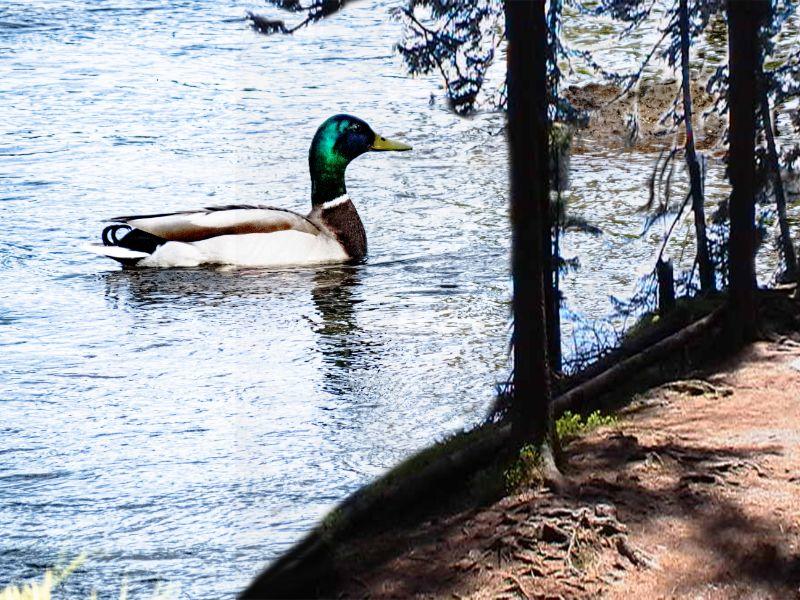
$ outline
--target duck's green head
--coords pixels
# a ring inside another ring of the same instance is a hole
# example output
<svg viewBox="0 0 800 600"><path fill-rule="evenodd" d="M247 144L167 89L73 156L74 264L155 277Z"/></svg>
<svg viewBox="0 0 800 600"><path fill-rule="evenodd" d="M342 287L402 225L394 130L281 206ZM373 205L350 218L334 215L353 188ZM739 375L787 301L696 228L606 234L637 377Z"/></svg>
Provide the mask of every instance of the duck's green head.
<svg viewBox="0 0 800 600"><path fill-rule="evenodd" d="M411 150L411 146L387 139L375 133L367 123L357 117L342 114L329 117L318 129L313 139L309 152L309 162L312 184L312 202L316 205L346 194L344 178L345 169L352 160L368 151L398 151Z"/></svg>

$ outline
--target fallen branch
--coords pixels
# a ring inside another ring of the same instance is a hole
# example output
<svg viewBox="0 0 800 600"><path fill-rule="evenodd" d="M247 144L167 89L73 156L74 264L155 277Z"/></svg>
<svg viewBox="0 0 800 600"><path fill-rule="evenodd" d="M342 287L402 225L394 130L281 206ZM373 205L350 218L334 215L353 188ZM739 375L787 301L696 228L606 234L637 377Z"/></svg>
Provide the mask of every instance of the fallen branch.
<svg viewBox="0 0 800 600"><path fill-rule="evenodd" d="M653 568L656 566L654 561L648 556L645 553L631 545L627 537L620 536L617 539L616 547L620 554L629 560L634 566L645 568Z"/></svg>
<svg viewBox="0 0 800 600"><path fill-rule="evenodd" d="M573 410L584 407L593 399L605 393L674 352L683 349L688 344L709 333L720 320L724 309L718 308L708 316L696 322L647 348L641 352L624 360L613 366L596 377L566 392L554 400L553 407L555 415L561 414L567 410Z"/></svg>
<svg viewBox="0 0 800 600"><path fill-rule="evenodd" d="M680 319L675 322L670 322L653 328L638 335L633 339L625 342L618 348L601 357L581 371L565 379L558 392L564 394L575 388L600 375L623 360L639 353L674 334L697 322L697 317L693 319ZM677 315L673 313L669 320L675 319Z"/></svg>

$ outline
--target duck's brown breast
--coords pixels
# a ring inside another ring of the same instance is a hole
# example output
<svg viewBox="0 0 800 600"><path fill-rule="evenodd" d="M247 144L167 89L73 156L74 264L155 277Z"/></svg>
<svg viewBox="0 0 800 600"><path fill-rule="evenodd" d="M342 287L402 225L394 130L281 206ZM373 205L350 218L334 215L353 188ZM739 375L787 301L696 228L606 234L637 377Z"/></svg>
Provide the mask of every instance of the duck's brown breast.
<svg viewBox="0 0 800 600"><path fill-rule="evenodd" d="M345 202L339 203L329 207L322 207L318 218L324 226L339 242L352 259L361 259L367 254L367 243L366 234L363 224L353 203L349 199Z"/></svg>

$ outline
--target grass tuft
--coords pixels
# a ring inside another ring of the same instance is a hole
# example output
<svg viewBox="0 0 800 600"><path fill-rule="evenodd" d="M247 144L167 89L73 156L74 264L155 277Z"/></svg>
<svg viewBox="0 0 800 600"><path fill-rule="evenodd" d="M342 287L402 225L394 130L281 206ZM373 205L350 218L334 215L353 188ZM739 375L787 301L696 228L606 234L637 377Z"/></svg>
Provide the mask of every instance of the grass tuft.
<svg viewBox="0 0 800 600"><path fill-rule="evenodd" d="M618 423L618 418L612 415L603 415L598 411L594 411L584 420L580 414L575 414L570 411L566 411L561 418L556 421L556 431L558 438L563 445L599 427L615 425Z"/></svg>
<svg viewBox="0 0 800 600"><path fill-rule="evenodd" d="M504 472L505 485L507 493L511 494L527 487L535 486L541 484L543 480L540 467L541 463L541 456L533 445L525 445L520 449L518 459L511 464Z"/></svg>
<svg viewBox="0 0 800 600"><path fill-rule="evenodd" d="M51 600L53 591L85 563L87 557L86 553L82 553L65 566L46 570L41 580L18 585L12 584L0 590L0 600ZM179 589L177 585L169 585L162 587L159 583L149 600L170 600L178 597ZM118 600L128 600L128 586L127 581L123 580ZM98 595L95 590L89 596L90 600L97 600Z"/></svg>
<svg viewBox="0 0 800 600"><path fill-rule="evenodd" d="M24 584L20 587L12 584L0 590L0 600L51 600L52 591L80 567L86 561L86 554L82 553L67 565L46 570L41 581L37 581Z"/></svg>

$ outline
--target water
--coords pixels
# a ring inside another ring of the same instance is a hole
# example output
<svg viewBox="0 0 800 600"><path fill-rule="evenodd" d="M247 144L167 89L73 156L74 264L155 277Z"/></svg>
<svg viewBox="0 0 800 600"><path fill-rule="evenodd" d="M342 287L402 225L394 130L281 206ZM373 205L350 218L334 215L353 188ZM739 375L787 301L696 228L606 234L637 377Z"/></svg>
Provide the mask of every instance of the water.
<svg viewBox="0 0 800 600"><path fill-rule="evenodd" d="M291 38L265 38L249 31L241 19L247 7L235 2L136 2L108 4L68 2L7 5L0 10L1 185L0 282L0 585L41 574L45 565L88 551L87 565L67 582L73 592L115 597L126 578L134 595L149 594L159 581L178 584L185 598L228 598L279 552L299 537L336 501L428 441L479 419L493 396L493 384L507 373L508 294L503 141L488 134L501 126L497 115L465 122L428 103L435 81L406 79L391 47L399 26L387 21L385 7L356 6L341 17ZM241 270L126 271L81 251L80 245L97 240L104 216L232 203L267 203L306 211L310 200L306 152L317 124L338 111L355 113L385 135L411 142L415 153L365 156L350 167L347 182L369 232L370 258L365 266L275 271Z"/></svg>
<svg viewBox="0 0 800 600"><path fill-rule="evenodd" d="M358 2L336 17L290 37L265 38L250 31L240 17L263 6L226 0L80 2L52 0L0 6L0 467L0 585L40 575L45 567L87 551L88 563L65 584L69 593L116 598L125 579L134 597L147 597L162 582L179 586L181 598L229 598L270 560L303 534L334 503L411 452L448 433L481 420L493 398L493 385L508 374L509 302L506 158L501 115L484 113L466 121L450 114L439 97L436 78L407 78L391 47L401 31L387 16L391 2ZM274 270L213 269L130 271L81 251L81 244L97 241L104 217L234 203L272 204L304 211L308 208L307 146L319 122L336 112L354 113L384 135L412 143L414 153L364 155L348 169L348 186L367 228L371 256L361 266ZM564 280L571 306L593 317L609 313L608 295L625 295L651 263L658 232L639 239L644 188L654 157L597 151L574 159L572 206L605 228L605 236L566 235L566 255L578 254L584 267ZM711 183L710 196L725 192Z"/></svg>

